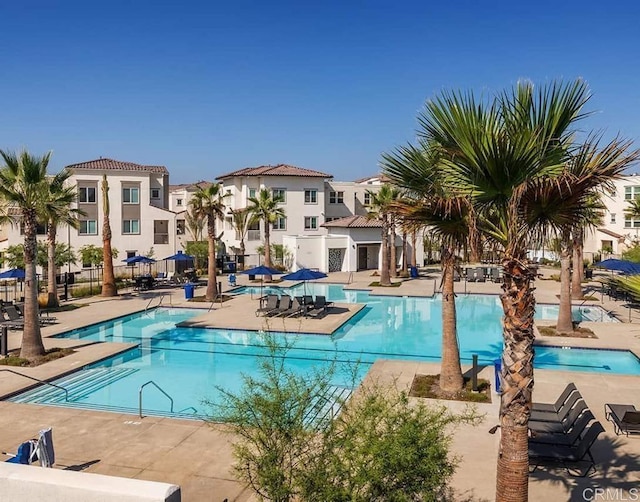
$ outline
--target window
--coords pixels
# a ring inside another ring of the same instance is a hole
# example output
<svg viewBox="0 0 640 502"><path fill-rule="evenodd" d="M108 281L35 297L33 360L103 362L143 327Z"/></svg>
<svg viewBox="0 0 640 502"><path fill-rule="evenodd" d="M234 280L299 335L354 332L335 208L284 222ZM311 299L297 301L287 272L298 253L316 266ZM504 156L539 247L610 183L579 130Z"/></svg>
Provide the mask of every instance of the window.
<svg viewBox="0 0 640 502"><path fill-rule="evenodd" d="M330 222L336 220L341 219L341 217L325 217L325 222Z"/></svg>
<svg viewBox="0 0 640 502"><path fill-rule="evenodd" d="M160 189L159 189L153 188L155 189L151 189L151 199L160 199Z"/></svg>
<svg viewBox="0 0 640 502"><path fill-rule="evenodd" d="M79 187L78 191L79 201L81 203L96 203L96 187Z"/></svg>
<svg viewBox="0 0 640 502"><path fill-rule="evenodd" d="M123 234L139 234L140 232L139 224L139 220L123 220Z"/></svg>
<svg viewBox="0 0 640 502"><path fill-rule="evenodd" d="M186 230L185 220L183 219L180 219L176 220L176 234L179 235L184 235Z"/></svg>
<svg viewBox="0 0 640 502"><path fill-rule="evenodd" d="M255 198L256 196L256 189L254 188L249 188L248 193L248 197L251 198Z"/></svg>
<svg viewBox="0 0 640 502"><path fill-rule="evenodd" d="M313 189L305 189L305 194L304 192L305 200L305 204L317 204L317 190Z"/></svg>
<svg viewBox="0 0 640 502"><path fill-rule="evenodd" d="M304 226L305 230L315 230L318 228L317 225L317 217L313 216L315 217L305 217L304 220Z"/></svg>
<svg viewBox="0 0 640 502"><path fill-rule="evenodd" d="M625 228L640 228L640 219L634 219L630 217L625 217Z"/></svg>
<svg viewBox="0 0 640 502"><path fill-rule="evenodd" d="M331 191L329 195L329 203L332 204L340 204L344 203L344 192L342 191Z"/></svg>
<svg viewBox="0 0 640 502"><path fill-rule="evenodd" d="M626 186L625 189L625 200L631 200L640 197L640 186Z"/></svg>
<svg viewBox="0 0 640 502"><path fill-rule="evenodd" d="M282 203L286 203L286 189L282 188L276 188L272 189L272 196L274 199L278 197L281 199Z"/></svg>
<svg viewBox="0 0 640 502"><path fill-rule="evenodd" d="M176 200L176 206L183 206L183 199L179 198L177 199Z"/></svg>
<svg viewBox="0 0 640 502"><path fill-rule="evenodd" d="M139 204L139 188L123 188L123 203L128 204Z"/></svg>
<svg viewBox="0 0 640 502"><path fill-rule="evenodd" d="M616 222L616 215L615 213L611 213L610 216L610 222L611 224L615 224Z"/></svg>
<svg viewBox="0 0 640 502"><path fill-rule="evenodd" d="M48 226L47 224L37 223L36 226L36 234L39 235L46 235L48 230ZM23 223L21 220L20 225L20 235L24 235L25 231L24 221Z"/></svg>
<svg viewBox="0 0 640 502"><path fill-rule="evenodd" d="M272 226L273 230L286 230L286 217L278 217L275 221Z"/></svg>
<svg viewBox="0 0 640 502"><path fill-rule="evenodd" d="M255 241L260 240L260 221L256 220L249 225L247 233L247 240L251 241Z"/></svg>
<svg viewBox="0 0 640 502"><path fill-rule="evenodd" d="M369 192L365 192L364 195L364 205L367 206L371 205L371 195Z"/></svg>
<svg viewBox="0 0 640 502"><path fill-rule="evenodd" d="M97 220L81 220L79 228L79 235L97 235Z"/></svg>

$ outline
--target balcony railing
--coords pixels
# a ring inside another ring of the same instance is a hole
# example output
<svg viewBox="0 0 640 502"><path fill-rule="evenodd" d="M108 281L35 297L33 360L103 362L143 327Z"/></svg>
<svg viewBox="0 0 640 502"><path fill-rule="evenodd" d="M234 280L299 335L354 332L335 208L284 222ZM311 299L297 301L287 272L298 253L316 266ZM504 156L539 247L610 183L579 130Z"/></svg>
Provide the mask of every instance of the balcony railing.
<svg viewBox="0 0 640 502"><path fill-rule="evenodd" d="M169 242L169 237L168 233L155 233L154 236L154 244L168 244Z"/></svg>
<svg viewBox="0 0 640 502"><path fill-rule="evenodd" d="M248 230L247 235L247 240L250 241L256 241L260 240L261 236L260 235L260 230Z"/></svg>

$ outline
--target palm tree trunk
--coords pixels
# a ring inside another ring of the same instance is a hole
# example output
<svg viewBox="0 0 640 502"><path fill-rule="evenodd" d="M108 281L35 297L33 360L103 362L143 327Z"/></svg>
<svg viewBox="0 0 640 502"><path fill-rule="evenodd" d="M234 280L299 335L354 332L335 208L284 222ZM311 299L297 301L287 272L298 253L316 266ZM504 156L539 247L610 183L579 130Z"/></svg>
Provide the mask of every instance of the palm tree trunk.
<svg viewBox="0 0 640 502"><path fill-rule="evenodd" d="M242 256L242 268L240 268L240 270L244 270L244 262L246 251L244 239L243 238L240 242L240 252Z"/></svg>
<svg viewBox="0 0 640 502"><path fill-rule="evenodd" d="M264 246L265 246L264 252L265 256L265 263L264 263L266 267L271 267L271 260L270 237L270 229L269 227L270 223L266 218L264 221L265 225L265 242ZM270 275L264 275L264 282L272 282L272 276Z"/></svg>
<svg viewBox="0 0 640 502"><path fill-rule="evenodd" d="M113 257L111 245L112 232L110 226L110 210L108 194L109 189L106 175L104 175L102 181L103 215L103 230L102 234L103 244L103 269L102 296L107 297L117 296L117 290L115 282L115 277L113 263Z"/></svg>
<svg viewBox="0 0 640 502"><path fill-rule="evenodd" d="M380 278L380 282L379 282L381 286L390 286L391 284L389 270L388 236L388 225L387 220L385 215L382 218L381 245L381 255L382 260Z"/></svg>
<svg viewBox="0 0 640 502"><path fill-rule="evenodd" d="M583 299L584 295L582 287L582 282L584 278L583 249L583 237L581 229L576 229L573 235L573 241L572 245L573 249L573 266L571 292L572 299Z"/></svg>
<svg viewBox="0 0 640 502"><path fill-rule="evenodd" d="M41 335L39 320L39 309L37 297L38 291L37 287L36 264L37 243L36 236L36 211L32 209L25 209L22 214L23 218L25 235L24 240L25 284L24 323L22 342L20 356L26 359L31 359L45 354L45 351Z"/></svg>
<svg viewBox="0 0 640 502"><path fill-rule="evenodd" d="M48 262L47 287L48 292L47 307L55 307L59 306L59 302L57 292L55 259L56 241L56 231L57 229L56 224L50 221L47 231Z"/></svg>
<svg viewBox="0 0 640 502"><path fill-rule="evenodd" d="M207 301L214 301L214 300L218 293L217 286L216 254L216 223L214 214L209 214L207 218L208 236L208 277L206 293L205 297Z"/></svg>
<svg viewBox="0 0 640 502"><path fill-rule="evenodd" d="M411 260L410 262L413 267L417 267L417 251L416 247L417 243L417 234L416 230L413 230L411 234Z"/></svg>
<svg viewBox="0 0 640 502"><path fill-rule="evenodd" d="M392 214L390 217L390 240L389 244L390 254L390 277L397 277L397 259L396 236L396 232L395 215Z"/></svg>
<svg viewBox="0 0 640 502"><path fill-rule="evenodd" d="M556 331L560 333L569 333L573 332L573 326L571 306L571 274L570 270L571 254L571 242L569 232L563 231L561 237L561 244L560 263L561 267L560 274L560 299L558 319L556 327Z"/></svg>
<svg viewBox="0 0 640 502"><path fill-rule="evenodd" d="M505 275L501 297L504 312L502 369L501 374L502 388L500 418L501 426L500 452L497 467L496 502L526 502L528 498L528 422L530 417L533 385L533 355L535 298L533 294L532 282L535 277L521 259L506 257L503 263Z"/></svg>
<svg viewBox="0 0 640 502"><path fill-rule="evenodd" d="M451 249L443 247L442 252L443 281L442 304L442 323L443 327L442 340L442 356L440 380L440 388L447 393L455 393L461 390L463 386L463 377L460 362L460 356L457 335L456 306L455 304L454 285L455 255Z"/></svg>
<svg viewBox="0 0 640 502"><path fill-rule="evenodd" d="M408 250L407 235L406 231L403 231L402 238L402 261L401 268L403 275L408 275L408 263L407 254Z"/></svg>

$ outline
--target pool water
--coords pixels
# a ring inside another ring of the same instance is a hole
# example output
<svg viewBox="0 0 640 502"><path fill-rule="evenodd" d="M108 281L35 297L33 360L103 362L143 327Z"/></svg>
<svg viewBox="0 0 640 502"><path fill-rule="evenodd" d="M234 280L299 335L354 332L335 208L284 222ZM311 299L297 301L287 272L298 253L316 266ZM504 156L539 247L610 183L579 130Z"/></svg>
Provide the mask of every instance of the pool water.
<svg viewBox="0 0 640 502"><path fill-rule="evenodd" d="M198 310L161 308L145 313L128 316L67 333L60 336L89 340L137 343L138 348L90 366L53 382L70 390L70 403L65 403L63 393L52 387L39 388L11 399L15 401L67 405L137 413L139 387L152 380L174 399L173 406L167 397L150 385L144 391L144 412L150 414L203 414L207 411L201 404L204 397L214 401L220 398L217 384L231 391L239 391L242 384L241 373L256 376L261 362L267 353L259 333L239 330L176 328L176 323L202 313ZM344 290L342 286L316 283L285 289L284 294L322 294L332 301L366 303L366 307L331 336L299 334L286 356L288 366L299 373L335 360L341 370L334 375L333 384L340 387L353 386L348 370L355 368L356 381L362 378L377 358L423 361L439 361L441 354L441 319L440 298L375 296L361 290ZM470 363L473 354L478 354L480 364L490 365L500 356L502 348L501 307L498 297L490 295L462 295L457 298L458 330L461 358L464 363ZM535 366L541 368L640 375L640 361L629 351L602 351L536 347ZM293 336L275 332L276 340L284 344Z"/></svg>

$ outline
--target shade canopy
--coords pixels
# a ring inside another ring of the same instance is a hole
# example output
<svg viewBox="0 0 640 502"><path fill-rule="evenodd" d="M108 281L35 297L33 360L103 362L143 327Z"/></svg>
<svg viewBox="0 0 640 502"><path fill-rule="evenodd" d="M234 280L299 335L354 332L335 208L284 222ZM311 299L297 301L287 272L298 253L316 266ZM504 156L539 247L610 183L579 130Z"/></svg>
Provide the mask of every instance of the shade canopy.
<svg viewBox="0 0 640 502"><path fill-rule="evenodd" d="M625 260L613 259L608 259L597 263L593 266L604 268L608 270L619 271L625 274L631 275L640 274L640 264L633 262Z"/></svg>
<svg viewBox="0 0 640 502"><path fill-rule="evenodd" d="M282 278L283 280L302 281L314 280L329 277L324 273L319 271L315 271L310 269L303 268L291 273L283 276Z"/></svg>
<svg viewBox="0 0 640 502"><path fill-rule="evenodd" d="M170 260L180 262L193 261L194 257L190 255L186 254L181 251L178 251L177 253L168 257L164 258L164 260Z"/></svg>
<svg viewBox="0 0 640 502"><path fill-rule="evenodd" d="M18 269L14 268L1 273L0 274L0 279L24 279L25 277L25 271L22 269Z"/></svg>
<svg viewBox="0 0 640 502"><path fill-rule="evenodd" d="M145 263L143 264L155 263L155 260L151 258L146 257L146 256L137 255L123 260L122 261L128 264Z"/></svg>
<svg viewBox="0 0 640 502"><path fill-rule="evenodd" d="M241 272L242 274L253 275L278 275L284 273L280 271L263 265L258 266Z"/></svg>

